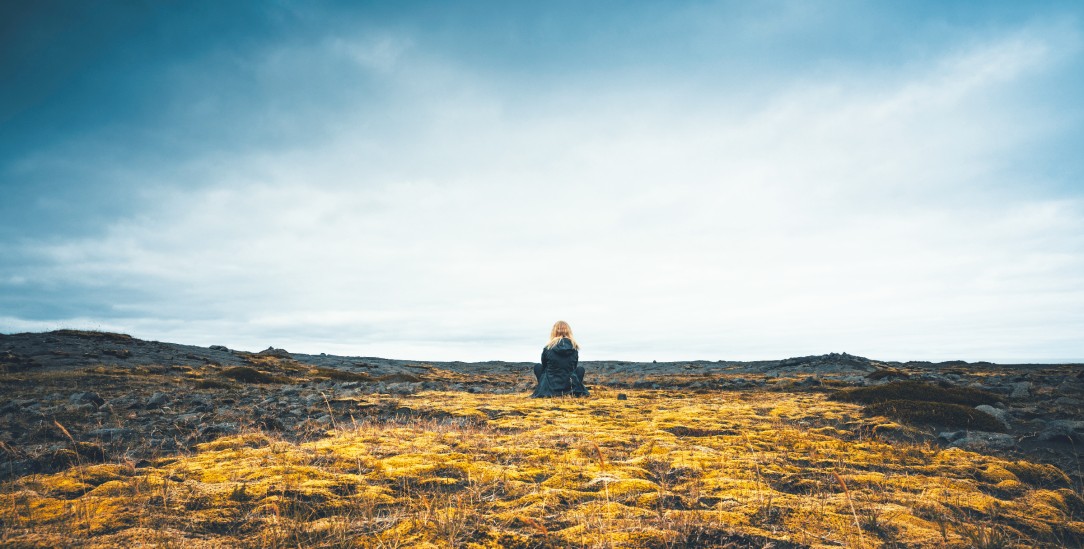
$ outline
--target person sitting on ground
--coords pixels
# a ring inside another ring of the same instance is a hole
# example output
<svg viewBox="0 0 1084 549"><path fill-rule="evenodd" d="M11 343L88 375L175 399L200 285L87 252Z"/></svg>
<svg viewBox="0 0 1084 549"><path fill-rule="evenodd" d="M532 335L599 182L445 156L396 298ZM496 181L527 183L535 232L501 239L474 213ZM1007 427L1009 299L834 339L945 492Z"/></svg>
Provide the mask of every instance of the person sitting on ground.
<svg viewBox="0 0 1084 549"><path fill-rule="evenodd" d="M534 366L534 371L538 384L531 398L562 396L560 395L588 396L589 392L583 383L585 369L578 365L578 353L579 345L574 338L569 324L564 321L557 321L551 330L549 341L542 351L541 363Z"/></svg>

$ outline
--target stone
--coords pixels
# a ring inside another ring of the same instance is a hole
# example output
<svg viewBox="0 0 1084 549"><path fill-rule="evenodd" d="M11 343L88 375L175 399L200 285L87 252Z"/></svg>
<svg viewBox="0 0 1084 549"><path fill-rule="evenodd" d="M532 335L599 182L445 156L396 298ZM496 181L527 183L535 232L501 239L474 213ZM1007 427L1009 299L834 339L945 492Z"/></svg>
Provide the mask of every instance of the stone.
<svg viewBox="0 0 1084 549"><path fill-rule="evenodd" d="M175 418L175 422L180 425L193 426L201 422L203 417L203 413L188 413L179 415Z"/></svg>
<svg viewBox="0 0 1084 549"><path fill-rule="evenodd" d="M1016 438L1009 434L980 431L969 431L965 437L954 440L950 445L962 448L974 450L1006 449L1016 445Z"/></svg>
<svg viewBox="0 0 1084 549"><path fill-rule="evenodd" d="M208 349L218 351L228 352L230 351L228 347L220 345L212 345L208 347L210 348Z"/></svg>
<svg viewBox="0 0 1084 549"><path fill-rule="evenodd" d="M69 398L69 402L75 404L90 403L99 406L105 403L105 401L97 392L78 392L73 394Z"/></svg>
<svg viewBox="0 0 1084 549"><path fill-rule="evenodd" d="M1026 398L1030 396L1030 390L1032 386L1032 383L1027 381L1012 383L1012 391L1010 395L1013 398Z"/></svg>
<svg viewBox="0 0 1084 549"><path fill-rule="evenodd" d="M412 382L400 382L398 383L392 383L388 384L386 390L388 394L415 394L421 384Z"/></svg>
<svg viewBox="0 0 1084 549"><path fill-rule="evenodd" d="M627 400L628 398L626 394L624 393L619 393L616 398L618 399L616 400Z"/></svg>
<svg viewBox="0 0 1084 549"><path fill-rule="evenodd" d="M169 396L164 393L156 392L148 399L147 404L147 408L158 408L163 406L169 402L170 400Z"/></svg>
<svg viewBox="0 0 1084 549"><path fill-rule="evenodd" d="M1077 406L1081 405L1084 401L1073 397L1064 396L1056 399L1054 403L1063 406Z"/></svg>
<svg viewBox="0 0 1084 549"><path fill-rule="evenodd" d="M956 431L954 432L943 432L939 433L938 438L945 441L949 442L953 442L960 439L966 437L967 433L966 431Z"/></svg>
<svg viewBox="0 0 1084 549"><path fill-rule="evenodd" d="M120 440L133 438L137 436L137 432L135 430L124 428L100 428L88 432L87 435L91 437L106 440Z"/></svg>
<svg viewBox="0 0 1084 549"><path fill-rule="evenodd" d="M1009 411L984 404L982 405L976 406L976 410L983 412L994 417L1002 423L1007 428L1011 427Z"/></svg>
<svg viewBox="0 0 1084 549"><path fill-rule="evenodd" d="M207 437L215 435L224 435L235 434L239 432L238 426L236 423L224 422L203 426L198 429L198 434L202 437Z"/></svg>
<svg viewBox="0 0 1084 549"><path fill-rule="evenodd" d="M1046 423L1044 427L1037 436L1040 441L1055 442L1079 443L1084 442L1084 421L1076 420L1054 420Z"/></svg>
<svg viewBox="0 0 1084 549"><path fill-rule="evenodd" d="M287 351L283 349L280 349L269 346L268 348L256 354L264 356L270 356L278 358L291 359L293 358L291 354Z"/></svg>

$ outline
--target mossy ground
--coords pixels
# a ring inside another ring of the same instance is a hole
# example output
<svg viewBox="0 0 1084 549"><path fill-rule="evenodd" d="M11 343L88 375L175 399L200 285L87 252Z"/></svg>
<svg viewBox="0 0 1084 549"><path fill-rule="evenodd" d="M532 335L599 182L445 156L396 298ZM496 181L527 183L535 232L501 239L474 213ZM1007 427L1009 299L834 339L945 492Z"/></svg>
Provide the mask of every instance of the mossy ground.
<svg viewBox="0 0 1084 549"><path fill-rule="evenodd" d="M592 398L533 400L517 395L427 392L404 396L358 395L349 421L339 421L320 440L294 442L258 431L204 443L192 453L153 460L148 464L110 463L75 466L58 474L26 476L7 483L0 494L0 544L15 547L95 546L252 547L684 547L688 546L871 547L1077 546L1084 540L1084 503L1062 472L1053 467L953 449L880 440L876 435L879 419L866 417L858 405L828 400L821 394L776 392L684 392L625 390L628 400L618 400L616 392L599 387Z"/></svg>

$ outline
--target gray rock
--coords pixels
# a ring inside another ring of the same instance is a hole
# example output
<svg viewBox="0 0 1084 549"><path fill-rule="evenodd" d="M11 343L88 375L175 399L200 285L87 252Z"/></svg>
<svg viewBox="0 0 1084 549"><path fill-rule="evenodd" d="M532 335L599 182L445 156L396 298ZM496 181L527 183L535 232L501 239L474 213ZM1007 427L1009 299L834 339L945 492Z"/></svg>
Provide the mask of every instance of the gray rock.
<svg viewBox="0 0 1084 549"><path fill-rule="evenodd" d="M997 419L1007 428L1011 427L1010 418L1008 411L988 405L982 405L976 406L976 410L989 414Z"/></svg>
<svg viewBox="0 0 1084 549"><path fill-rule="evenodd" d="M220 345L211 345L208 349L219 351L228 352L230 351L228 347Z"/></svg>
<svg viewBox="0 0 1084 549"><path fill-rule="evenodd" d="M260 355L276 357L278 358L291 359L293 358L287 350L275 348L273 346L269 346L268 348L256 354Z"/></svg>
<svg viewBox="0 0 1084 549"><path fill-rule="evenodd" d="M967 433L966 431L956 431L954 432L943 432L939 433L938 438L945 441L949 442L953 442L960 439L966 437Z"/></svg>
<svg viewBox="0 0 1084 549"><path fill-rule="evenodd" d="M90 403L98 407L106 402L97 392L78 392L73 394L69 398L69 402L75 404Z"/></svg>
<svg viewBox="0 0 1084 549"><path fill-rule="evenodd" d="M1071 379L1063 382L1057 386L1058 391L1062 393L1074 394L1081 394L1084 390L1084 384L1078 379Z"/></svg>
<svg viewBox="0 0 1084 549"><path fill-rule="evenodd" d="M1038 440L1052 442L1064 442L1079 443L1084 442L1084 421L1076 420L1055 420L1047 422L1038 436Z"/></svg>
<svg viewBox="0 0 1084 549"><path fill-rule="evenodd" d="M120 440L133 438L137 436L137 432L135 430L124 428L98 428L87 433L88 436L104 440Z"/></svg>
<svg viewBox="0 0 1084 549"><path fill-rule="evenodd" d="M1084 401L1073 397L1064 396L1057 398L1054 402L1059 405L1064 406L1077 406L1081 405Z"/></svg>
<svg viewBox="0 0 1084 549"><path fill-rule="evenodd" d="M93 414L97 410L97 406L91 402L86 402L82 403L76 404L68 407L67 412L76 412L82 414Z"/></svg>
<svg viewBox="0 0 1084 549"><path fill-rule="evenodd" d="M202 437L207 437L215 435L222 435L235 434L239 432L239 428L236 423L226 422L202 426L198 430L198 434Z"/></svg>
<svg viewBox="0 0 1084 549"><path fill-rule="evenodd" d="M177 424L188 426L192 426L201 422L203 415L202 413L188 413L179 415L174 419Z"/></svg>
<svg viewBox="0 0 1084 549"><path fill-rule="evenodd" d="M390 383L387 387L387 392L390 394L413 394L417 392L421 384L412 382L401 382L399 383Z"/></svg>
<svg viewBox="0 0 1084 549"><path fill-rule="evenodd" d="M147 408L158 408L167 404L170 400L169 396L164 393L156 392L148 399L147 404Z"/></svg>
<svg viewBox="0 0 1084 549"><path fill-rule="evenodd" d="M1030 396L1030 390L1032 386L1032 383L1027 381L1022 381L1011 384L1012 387L1011 398L1026 398Z"/></svg>
<svg viewBox="0 0 1084 549"><path fill-rule="evenodd" d="M1012 447L1016 444L1016 439L1011 435L1003 433L998 433L979 431L969 431L965 437L954 440L950 445L972 450L1004 449Z"/></svg>

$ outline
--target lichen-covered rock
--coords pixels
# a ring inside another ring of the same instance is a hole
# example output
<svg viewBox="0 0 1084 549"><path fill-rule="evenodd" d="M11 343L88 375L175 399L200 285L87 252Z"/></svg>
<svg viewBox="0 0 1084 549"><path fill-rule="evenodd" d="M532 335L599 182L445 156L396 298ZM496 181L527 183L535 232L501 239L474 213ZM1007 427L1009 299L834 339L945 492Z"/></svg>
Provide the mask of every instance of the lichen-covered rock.
<svg viewBox="0 0 1084 549"><path fill-rule="evenodd" d="M1016 444L1016 439L1011 435L1004 433L1000 433L980 431L969 431L965 437L956 439L952 442L952 446L954 446L966 449L977 450L1004 449L1012 447Z"/></svg>
<svg viewBox="0 0 1084 549"><path fill-rule="evenodd" d="M1043 430L1038 434L1038 439L1042 441L1055 442L1080 443L1084 441L1084 421L1076 420L1054 420L1045 423Z"/></svg>
<svg viewBox="0 0 1084 549"><path fill-rule="evenodd" d="M982 405L976 406L976 410L986 413L992 416L1002 423L1005 427L1007 429L1011 427L1010 415L1007 410L984 404Z"/></svg>

